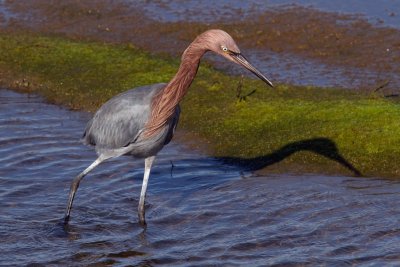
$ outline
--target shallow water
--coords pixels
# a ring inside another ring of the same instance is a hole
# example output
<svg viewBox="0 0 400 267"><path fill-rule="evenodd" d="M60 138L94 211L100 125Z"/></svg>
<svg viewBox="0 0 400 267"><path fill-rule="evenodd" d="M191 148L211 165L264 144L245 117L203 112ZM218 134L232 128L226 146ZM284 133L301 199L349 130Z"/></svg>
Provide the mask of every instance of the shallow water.
<svg viewBox="0 0 400 267"><path fill-rule="evenodd" d="M400 228L398 221L400 210L400 186L399 182L380 179L309 175L296 176L286 175L255 176L238 168L188 149L182 145L174 142L166 147L158 157L150 179L147 200L147 229L138 224L136 210L143 172L143 161L124 157L106 162L83 180L77 194L70 224L64 228L61 223L71 179L95 159L95 152L78 142L89 114L71 111L45 103L36 95L21 94L6 90L0 91L0 238L0 266L23 265L35 263L46 265L86 265L93 262L101 265L171 265L176 266L199 265L242 265L261 266L278 264L311 265L322 264L339 265L363 263L367 265L397 265L400 261Z"/></svg>
<svg viewBox="0 0 400 267"><path fill-rule="evenodd" d="M400 2L395 0L380 0L379 2L375 0L338 0L334 1L318 0L253 0L249 1L225 0L219 1L199 0L160 0L158 1L143 1L145 10L151 16L160 20L167 21L176 21L180 20L191 21L210 21L223 18L229 19L233 18L238 19L255 13L278 8L283 8L297 6L309 7L328 12L335 12L347 14L356 14L368 20L374 24L383 25L398 28L400 27ZM132 2L132 0L125 0L127 3Z"/></svg>
<svg viewBox="0 0 400 267"><path fill-rule="evenodd" d="M5 4L5 0L0 0L0 25L4 25L4 24L8 23L9 19L15 17L15 15L7 8Z"/></svg>

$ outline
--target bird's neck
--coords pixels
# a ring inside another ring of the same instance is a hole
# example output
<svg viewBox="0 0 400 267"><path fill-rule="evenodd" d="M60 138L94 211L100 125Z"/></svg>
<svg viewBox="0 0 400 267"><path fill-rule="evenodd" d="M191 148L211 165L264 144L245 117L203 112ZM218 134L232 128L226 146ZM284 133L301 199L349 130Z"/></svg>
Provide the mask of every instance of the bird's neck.
<svg viewBox="0 0 400 267"><path fill-rule="evenodd" d="M197 73L201 58L205 52L205 50L198 49L194 49L193 50L191 46L183 53L180 66L177 72L170 82L167 85L160 93L160 98L166 100L160 102L158 109L161 110L166 108L170 106L175 108L179 103L187 92L189 88Z"/></svg>
<svg viewBox="0 0 400 267"><path fill-rule="evenodd" d="M148 137L153 135L159 131L168 121L173 115L178 104L182 100L196 75L200 62L201 58L207 50L198 47L195 42L186 49L182 56L180 67L173 78L166 86L163 90L162 90L153 98L151 116L149 121L146 126L145 136Z"/></svg>

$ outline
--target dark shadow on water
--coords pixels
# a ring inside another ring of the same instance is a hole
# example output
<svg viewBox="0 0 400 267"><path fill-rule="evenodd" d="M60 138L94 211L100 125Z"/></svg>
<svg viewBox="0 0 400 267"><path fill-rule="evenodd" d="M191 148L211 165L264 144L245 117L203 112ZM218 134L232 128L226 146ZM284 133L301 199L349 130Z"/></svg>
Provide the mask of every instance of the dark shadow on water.
<svg viewBox="0 0 400 267"><path fill-rule="evenodd" d="M304 151L309 151L335 161L352 172L356 176L362 176L361 172L358 170L340 154L336 145L333 141L327 138L315 138L311 139L303 140L290 143L269 154L257 157L251 158L223 157L217 158L224 162L224 163L236 165L242 168L246 171L255 171L277 163L297 152Z"/></svg>

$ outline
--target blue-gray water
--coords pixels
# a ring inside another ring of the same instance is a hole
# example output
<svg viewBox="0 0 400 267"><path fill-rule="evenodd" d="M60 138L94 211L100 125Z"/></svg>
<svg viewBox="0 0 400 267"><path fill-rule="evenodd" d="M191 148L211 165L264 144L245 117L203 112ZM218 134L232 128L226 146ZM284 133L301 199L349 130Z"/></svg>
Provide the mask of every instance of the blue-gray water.
<svg viewBox="0 0 400 267"><path fill-rule="evenodd" d="M188 149L181 144L173 142L160 153L151 175L147 199L147 229L142 228L137 222L137 205L143 171L143 161L124 157L106 162L83 180L77 194L69 226L64 228L59 222L63 215L71 179L95 159L95 152L78 142L86 122L90 116L86 113L69 111L63 108L45 103L36 95L21 94L2 89L0 95L0 266L21 266L34 263L53 266L85 266L90 264L124 266L128 265L151 266L165 265L170 266L207 265L230 266L303 265L331 265L340 266L358 264L365 266L395 266L400 264L400 235L399 214L400 186L398 182L381 179L307 175L298 176L286 175L255 176L240 169ZM171 160L174 165L171 175Z"/></svg>
<svg viewBox="0 0 400 267"><path fill-rule="evenodd" d="M204 0L161 0L157 1L141 1L143 6L150 16L163 21L176 21L180 20L191 21L212 21L216 19L229 18L233 17L236 19L259 12L281 8L296 6L308 7L327 12L336 12L345 14L356 15L366 19L374 24L400 28L400 1L396 0L338 0L334 1L322 0L253 0L249 1L227 0L216 1ZM126 0L126 2L135 2L131 0Z"/></svg>

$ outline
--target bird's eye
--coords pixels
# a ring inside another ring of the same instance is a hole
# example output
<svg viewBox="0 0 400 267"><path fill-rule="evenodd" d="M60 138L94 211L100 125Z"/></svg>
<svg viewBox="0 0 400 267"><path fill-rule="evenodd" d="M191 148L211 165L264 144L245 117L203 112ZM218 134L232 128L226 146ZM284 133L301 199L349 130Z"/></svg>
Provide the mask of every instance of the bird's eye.
<svg viewBox="0 0 400 267"><path fill-rule="evenodd" d="M229 51L228 50L227 47L223 46L221 46L221 49L225 52Z"/></svg>

